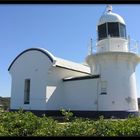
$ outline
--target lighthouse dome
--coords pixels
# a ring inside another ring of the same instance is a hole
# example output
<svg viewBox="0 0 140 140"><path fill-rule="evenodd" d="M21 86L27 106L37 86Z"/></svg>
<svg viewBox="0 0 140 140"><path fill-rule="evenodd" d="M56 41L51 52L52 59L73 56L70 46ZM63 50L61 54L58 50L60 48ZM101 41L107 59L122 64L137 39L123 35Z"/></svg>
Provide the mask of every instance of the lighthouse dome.
<svg viewBox="0 0 140 140"><path fill-rule="evenodd" d="M126 39L126 25L123 19L120 15L117 14L112 12L112 6L110 5L108 5L106 9L106 11L100 18L97 26L98 30L98 38L99 42L101 40L103 40L109 37L114 38L121 38Z"/></svg>
<svg viewBox="0 0 140 140"><path fill-rule="evenodd" d="M119 15L110 11L107 11L106 13L101 16L99 20L98 25L100 25L107 22L118 22L124 24L125 24L124 19Z"/></svg>
<svg viewBox="0 0 140 140"><path fill-rule="evenodd" d="M112 6L110 5L108 5L106 9L106 11L100 18L97 26L98 40L97 44L98 52L111 51L126 51L128 50L127 43L128 45L126 30L126 25L123 18L119 15L115 13L112 12Z"/></svg>

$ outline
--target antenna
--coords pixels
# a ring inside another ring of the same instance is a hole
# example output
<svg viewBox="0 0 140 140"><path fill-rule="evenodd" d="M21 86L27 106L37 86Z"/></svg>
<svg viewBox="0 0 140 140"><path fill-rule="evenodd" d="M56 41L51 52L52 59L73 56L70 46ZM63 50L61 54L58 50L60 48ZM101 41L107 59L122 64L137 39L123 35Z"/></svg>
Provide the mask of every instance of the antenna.
<svg viewBox="0 0 140 140"><path fill-rule="evenodd" d="M106 7L103 12L102 14L108 13L112 11L113 7L112 9L112 5L106 5Z"/></svg>
<svg viewBox="0 0 140 140"><path fill-rule="evenodd" d="M92 45L93 41L91 37L90 42L89 50L88 54L91 55L93 51L93 46Z"/></svg>
<svg viewBox="0 0 140 140"><path fill-rule="evenodd" d="M129 51L135 53L137 53L138 55L139 51L139 46L138 41L131 38L130 39L130 35L128 35L128 43Z"/></svg>
<svg viewBox="0 0 140 140"><path fill-rule="evenodd" d="M112 10L113 9L111 5L107 5L106 10L107 12L111 12Z"/></svg>
<svg viewBox="0 0 140 140"><path fill-rule="evenodd" d="M135 41L135 46L134 44L135 48L136 53L138 53L138 41Z"/></svg>
<svg viewBox="0 0 140 140"><path fill-rule="evenodd" d="M90 52L92 55L93 47L93 41L91 37L91 46L89 47L91 47L90 51L92 52Z"/></svg>
<svg viewBox="0 0 140 140"><path fill-rule="evenodd" d="M128 46L130 52L130 35L128 35Z"/></svg>

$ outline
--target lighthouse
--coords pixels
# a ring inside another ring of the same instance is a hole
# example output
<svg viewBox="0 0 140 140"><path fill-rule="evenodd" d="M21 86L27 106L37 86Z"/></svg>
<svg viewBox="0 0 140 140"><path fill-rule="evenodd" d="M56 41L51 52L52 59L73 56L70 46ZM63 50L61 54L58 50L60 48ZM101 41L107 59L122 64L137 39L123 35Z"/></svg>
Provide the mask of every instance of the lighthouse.
<svg viewBox="0 0 140 140"><path fill-rule="evenodd" d="M94 118L98 117L102 115L106 118L114 117L115 118L125 118L131 114L138 116L139 114L137 96L136 79L135 70L140 61L140 57L137 53L130 51L130 37L127 36L126 24L124 20L121 16L117 14L112 12L112 6L108 5L105 12L99 19L97 26L97 33L96 52L91 52L96 48L92 48L92 38L91 41L91 46L88 54L85 59L85 63L78 63L63 59L55 56L50 52L43 48L31 48L27 49L22 52L13 60L8 69L12 79L11 86L11 94L10 109L13 111L18 110L21 108L27 111L31 111L38 115L42 114L53 115L59 116L62 108L69 110L73 112L74 116L85 117L90 117Z"/></svg>
<svg viewBox="0 0 140 140"><path fill-rule="evenodd" d="M96 53L92 53L90 54L86 57L86 61L90 68L90 71L92 75L100 75L100 79L98 83L98 94L99 92L97 99L97 110L100 111L105 111L112 112L112 116L116 114L114 113L119 113L125 116L129 114L139 115L138 108L137 96L136 79L135 70L137 65L140 61L140 56L133 52L130 52L129 47L129 40L127 36L126 27L126 25L124 19L119 15L113 12L112 11L112 6L108 5L105 12L100 18L97 25L97 38Z"/></svg>

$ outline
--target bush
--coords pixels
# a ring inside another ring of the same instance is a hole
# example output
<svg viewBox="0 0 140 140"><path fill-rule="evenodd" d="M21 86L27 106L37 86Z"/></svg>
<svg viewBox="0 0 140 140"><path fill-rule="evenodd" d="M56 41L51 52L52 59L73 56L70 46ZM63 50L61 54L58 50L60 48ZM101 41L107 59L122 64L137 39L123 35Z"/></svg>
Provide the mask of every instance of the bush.
<svg viewBox="0 0 140 140"><path fill-rule="evenodd" d="M5 129L8 133L9 136L31 136L33 132L37 129L40 124L39 125L38 117L34 115L34 114L30 112L25 112L24 114L21 110L17 112L7 112L1 113L0 118L0 123Z"/></svg>
<svg viewBox="0 0 140 140"><path fill-rule="evenodd" d="M50 117L42 116L44 117L40 119L40 124L41 124L36 130L33 134L35 136L61 136L63 132L62 133L61 125L56 121Z"/></svg>
<svg viewBox="0 0 140 140"><path fill-rule="evenodd" d="M66 124L65 127L65 131L63 131L64 136L90 136L94 135L95 131L95 128L93 122L87 119L78 118L74 120L73 121Z"/></svg>
<svg viewBox="0 0 140 140"><path fill-rule="evenodd" d="M73 115L72 111L71 113L70 110L66 111L65 109L61 109L61 112L64 117L65 122L66 121L69 121Z"/></svg>
<svg viewBox="0 0 140 140"><path fill-rule="evenodd" d="M68 114L71 112L66 113L65 111L63 112L66 117L66 122L62 123L60 123L52 118L50 117L46 117L45 115L41 117L37 117L37 116L30 112L24 112L20 110L16 112L10 112L2 110L0 110L0 136L140 136L140 118L138 117L129 117L126 119L117 119L119 120L111 119L104 119L102 115L98 120L94 120L79 118L74 118L73 120L69 121L71 115Z"/></svg>

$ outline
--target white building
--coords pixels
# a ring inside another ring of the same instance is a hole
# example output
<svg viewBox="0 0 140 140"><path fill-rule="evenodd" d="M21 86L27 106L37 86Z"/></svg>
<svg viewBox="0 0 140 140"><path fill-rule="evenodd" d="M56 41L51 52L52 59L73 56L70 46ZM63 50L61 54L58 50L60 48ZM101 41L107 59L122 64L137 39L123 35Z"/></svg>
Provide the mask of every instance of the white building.
<svg viewBox="0 0 140 140"><path fill-rule="evenodd" d="M94 55L92 52L87 56L85 60L86 64L80 64L61 59L54 56L46 50L39 48L31 48L24 51L17 56L13 61L9 67L9 72L12 78L11 93L11 104L10 106L11 110L17 110L21 108L25 110L29 110L36 113L46 113L52 115L59 115L62 108L73 111L74 115L81 116L92 117L96 117L102 115L109 117L113 116L122 118L126 117L130 114L138 115L138 109L137 94L135 73L135 69L136 65L140 62L140 57L136 54L129 51L128 46L129 43L126 34L126 26L124 21L122 17L112 12L112 7L108 5L107 11L103 14L99 20L97 27L98 36L97 45L97 51Z"/></svg>

